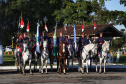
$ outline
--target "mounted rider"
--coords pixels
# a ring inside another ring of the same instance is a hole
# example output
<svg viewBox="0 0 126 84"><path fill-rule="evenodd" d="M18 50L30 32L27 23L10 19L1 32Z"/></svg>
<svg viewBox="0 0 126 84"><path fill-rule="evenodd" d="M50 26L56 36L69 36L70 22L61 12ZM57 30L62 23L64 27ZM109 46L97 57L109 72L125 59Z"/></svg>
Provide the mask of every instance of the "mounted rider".
<svg viewBox="0 0 126 84"><path fill-rule="evenodd" d="M79 43L78 52L79 54L82 50L82 49L85 45L86 39L84 33L82 33L82 35L79 39L77 43L78 45Z"/></svg>
<svg viewBox="0 0 126 84"><path fill-rule="evenodd" d="M18 52L22 53L23 41L23 37L21 33L18 39L17 37L17 41L19 44L18 48L20 48L20 51Z"/></svg>
<svg viewBox="0 0 126 84"><path fill-rule="evenodd" d="M60 45L58 45L60 49L62 42L65 42L66 40L64 36L63 38L63 34L61 30L60 35L58 38L58 43Z"/></svg>
<svg viewBox="0 0 126 84"><path fill-rule="evenodd" d="M36 33L33 38L30 40L33 42L32 51L33 53L35 51L36 45Z"/></svg>
<svg viewBox="0 0 126 84"><path fill-rule="evenodd" d="M72 35L68 34L68 38L66 38L66 41L67 45L73 45L73 39L70 39L70 36Z"/></svg>
<svg viewBox="0 0 126 84"><path fill-rule="evenodd" d="M48 36L45 35L45 31L42 31L42 35L40 37L40 43L41 41L40 50L41 50L43 46L43 41L46 40L48 41Z"/></svg>
<svg viewBox="0 0 126 84"><path fill-rule="evenodd" d="M91 43L88 33L86 36L85 46Z"/></svg>
<svg viewBox="0 0 126 84"><path fill-rule="evenodd" d="M100 53L102 48L102 46L104 42L103 33L100 33L100 36L96 39L95 43L98 43L98 47L97 45L98 51L97 50L99 56ZM94 40L95 40L95 39L94 38Z"/></svg>
<svg viewBox="0 0 126 84"><path fill-rule="evenodd" d="M49 40L50 46L49 48L50 52L51 52L52 52L54 44L53 40L54 36L52 35L53 38L50 38L50 42ZM51 54L51 53L50 53L50 54Z"/></svg>

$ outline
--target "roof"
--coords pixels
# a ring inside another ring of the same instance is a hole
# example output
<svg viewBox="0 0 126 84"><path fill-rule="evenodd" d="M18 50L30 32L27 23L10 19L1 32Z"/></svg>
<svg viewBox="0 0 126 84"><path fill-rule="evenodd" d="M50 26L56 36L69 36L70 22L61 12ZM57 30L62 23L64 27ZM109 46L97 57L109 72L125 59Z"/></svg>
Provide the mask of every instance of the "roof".
<svg viewBox="0 0 126 84"><path fill-rule="evenodd" d="M106 35L108 37L112 37L110 36L114 37L118 37L119 36L124 37L124 35L112 25L110 24L100 24L102 25L97 25L97 27L94 31L94 25L85 25L84 28L85 28L84 31L85 34L93 35L96 34L98 36L100 32L103 32L103 34L106 38ZM71 34L72 37L74 34L74 30L72 26L67 26L67 32L65 32L64 27L58 27L57 30L57 36L59 36L59 32L62 31L64 36L65 35ZM76 27L76 36L81 36L82 30L82 25L79 26L78 24ZM48 34L46 35L50 36L54 35L54 28L50 28L49 30L50 30Z"/></svg>

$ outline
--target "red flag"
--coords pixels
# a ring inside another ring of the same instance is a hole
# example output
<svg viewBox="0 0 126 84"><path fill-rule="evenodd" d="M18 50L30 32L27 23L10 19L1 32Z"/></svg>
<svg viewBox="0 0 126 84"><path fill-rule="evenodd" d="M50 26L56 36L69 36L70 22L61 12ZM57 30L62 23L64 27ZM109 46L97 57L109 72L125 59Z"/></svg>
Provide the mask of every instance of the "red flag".
<svg viewBox="0 0 126 84"><path fill-rule="evenodd" d="M29 22L28 20L27 27L26 31L29 32Z"/></svg>
<svg viewBox="0 0 126 84"><path fill-rule="evenodd" d="M19 27L21 27L21 23L19 18Z"/></svg>
<svg viewBox="0 0 126 84"><path fill-rule="evenodd" d="M48 33L48 29L45 21L45 28L44 28Z"/></svg>
<svg viewBox="0 0 126 84"><path fill-rule="evenodd" d="M21 28L25 27L24 26L23 18L21 16Z"/></svg>
<svg viewBox="0 0 126 84"><path fill-rule="evenodd" d="M82 28L82 33L84 30L84 23L83 21Z"/></svg>
<svg viewBox="0 0 126 84"><path fill-rule="evenodd" d="M66 21L64 26L65 32L66 30Z"/></svg>
<svg viewBox="0 0 126 84"><path fill-rule="evenodd" d="M94 20L94 31L96 28L96 20Z"/></svg>

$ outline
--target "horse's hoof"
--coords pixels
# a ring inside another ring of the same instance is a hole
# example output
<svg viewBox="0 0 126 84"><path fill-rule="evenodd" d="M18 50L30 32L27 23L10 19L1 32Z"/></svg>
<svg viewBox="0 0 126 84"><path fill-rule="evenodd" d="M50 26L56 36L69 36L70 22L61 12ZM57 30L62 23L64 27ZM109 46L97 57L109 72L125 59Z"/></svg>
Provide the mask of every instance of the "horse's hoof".
<svg viewBox="0 0 126 84"><path fill-rule="evenodd" d="M59 71L56 72L59 73Z"/></svg>
<svg viewBox="0 0 126 84"><path fill-rule="evenodd" d="M65 73L64 73L65 75L67 74Z"/></svg>
<svg viewBox="0 0 126 84"><path fill-rule="evenodd" d="M103 73L106 74L106 72Z"/></svg>
<svg viewBox="0 0 126 84"><path fill-rule="evenodd" d="M33 75L33 73L30 73L30 75Z"/></svg>
<svg viewBox="0 0 126 84"><path fill-rule="evenodd" d="M46 74L48 74L47 72Z"/></svg>
<svg viewBox="0 0 126 84"><path fill-rule="evenodd" d="M61 72L58 73L61 74Z"/></svg>
<svg viewBox="0 0 126 84"><path fill-rule="evenodd" d="M101 72L98 73L101 74Z"/></svg>
<svg viewBox="0 0 126 84"><path fill-rule="evenodd" d="M87 74L89 74L88 71Z"/></svg>
<svg viewBox="0 0 126 84"><path fill-rule="evenodd" d="M24 72L23 75L26 75Z"/></svg>
<svg viewBox="0 0 126 84"><path fill-rule="evenodd" d="M84 74L83 72L82 74Z"/></svg>

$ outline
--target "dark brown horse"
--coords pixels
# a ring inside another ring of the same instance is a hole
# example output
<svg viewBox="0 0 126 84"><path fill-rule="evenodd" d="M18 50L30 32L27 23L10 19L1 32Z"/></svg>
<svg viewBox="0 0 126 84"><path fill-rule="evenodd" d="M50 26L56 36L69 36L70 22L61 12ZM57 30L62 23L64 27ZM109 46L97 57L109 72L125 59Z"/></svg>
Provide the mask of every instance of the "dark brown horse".
<svg viewBox="0 0 126 84"><path fill-rule="evenodd" d="M61 74L61 67L63 64L63 73L65 74L66 73L65 70L65 64L67 57L68 52L66 46L66 42L62 42L61 46L59 50L59 53L58 57L59 61L60 69L59 73ZM61 66L61 64L62 64L62 65Z"/></svg>

